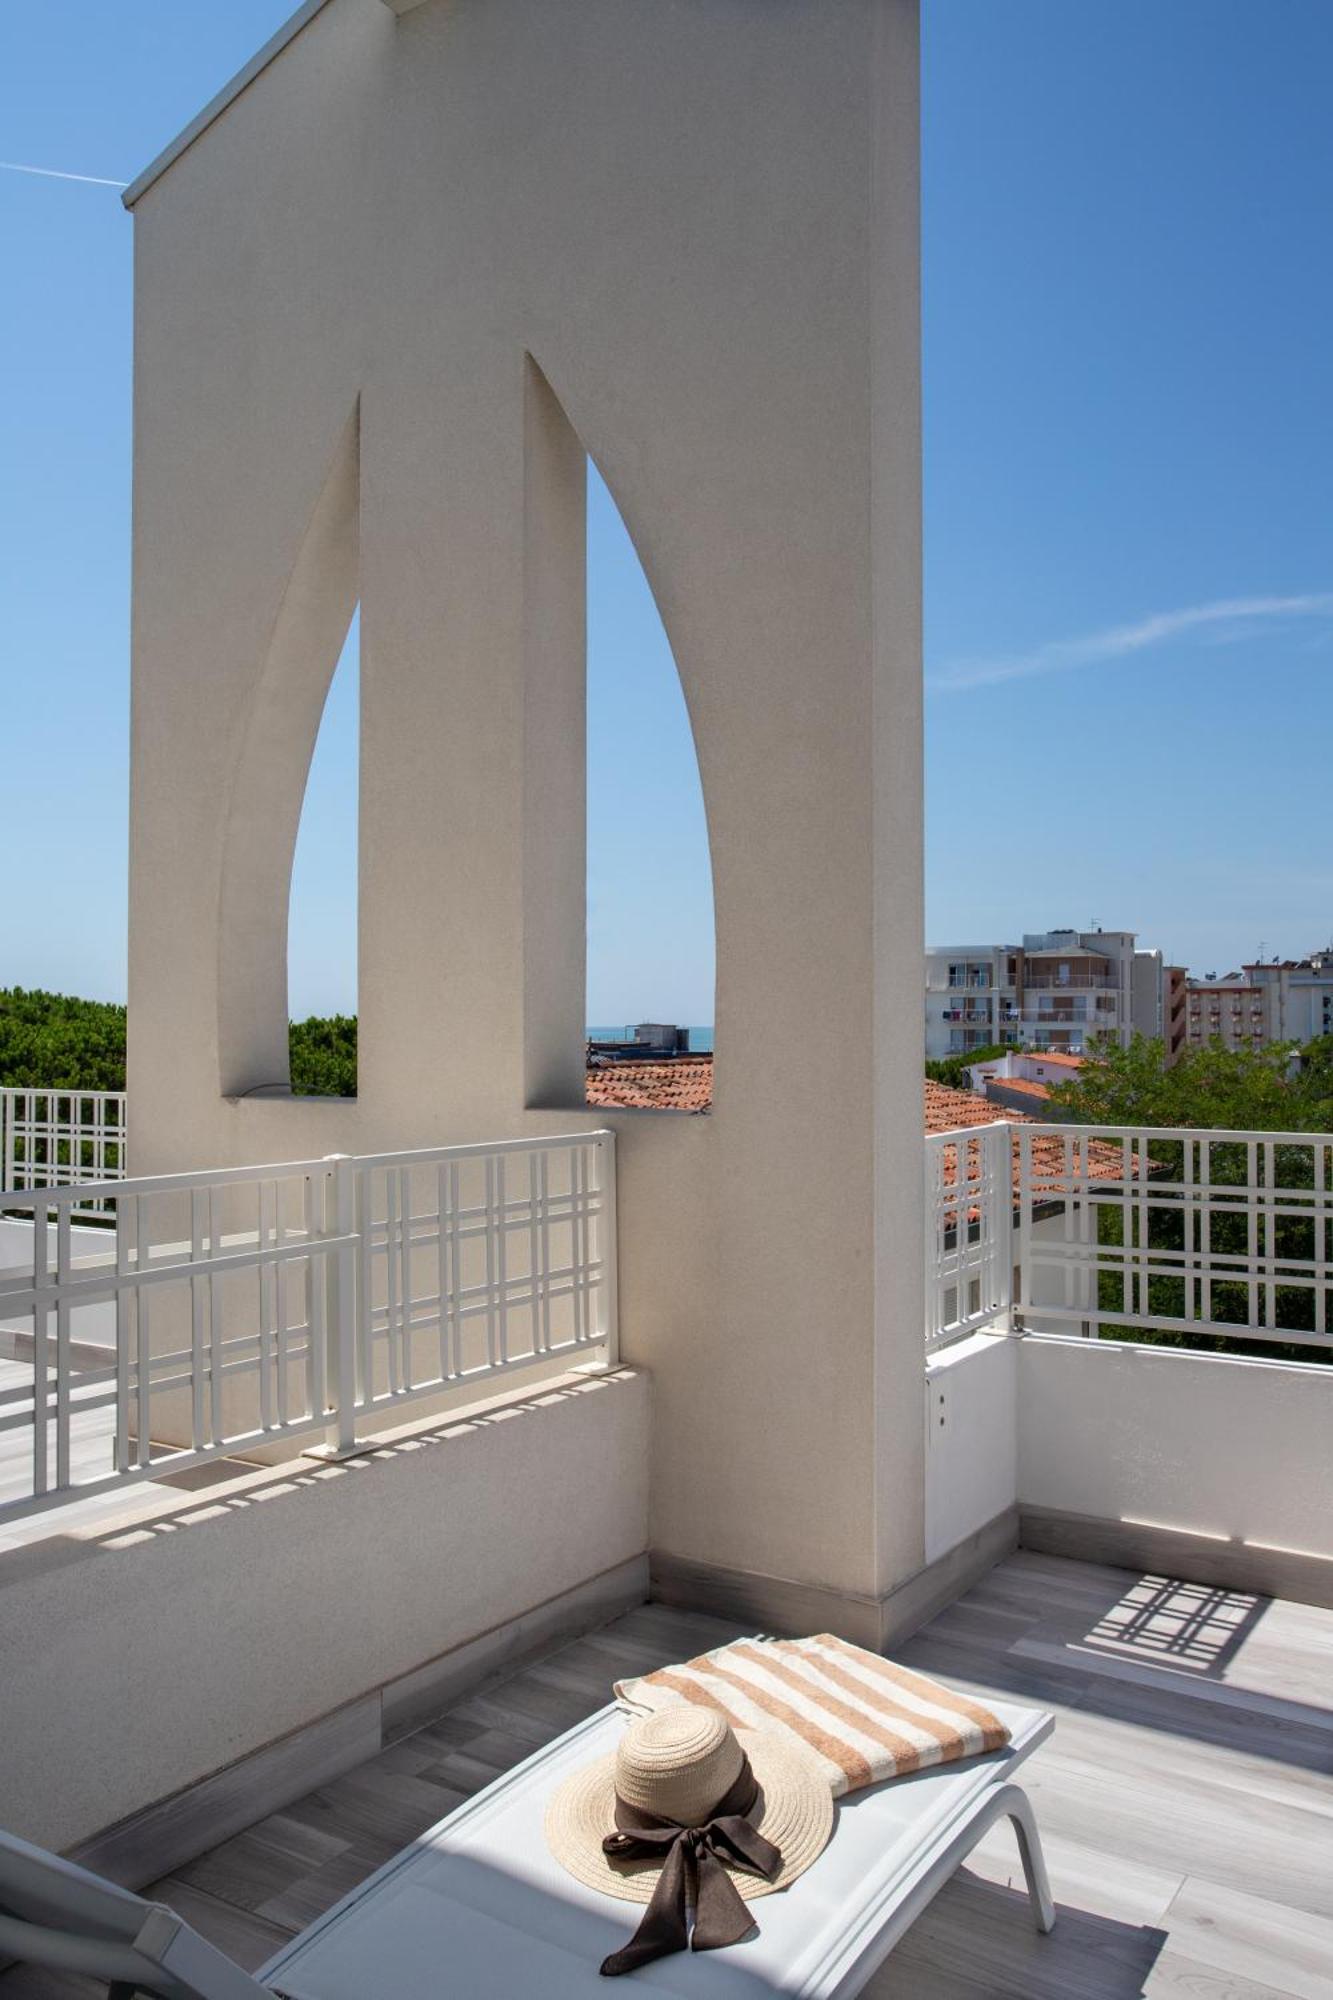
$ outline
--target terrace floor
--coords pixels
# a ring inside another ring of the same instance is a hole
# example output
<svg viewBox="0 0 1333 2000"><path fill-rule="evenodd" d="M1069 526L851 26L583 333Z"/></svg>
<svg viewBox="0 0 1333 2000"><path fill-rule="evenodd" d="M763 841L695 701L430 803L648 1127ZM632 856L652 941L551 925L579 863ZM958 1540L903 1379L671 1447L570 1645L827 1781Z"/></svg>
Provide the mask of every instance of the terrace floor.
<svg viewBox="0 0 1333 2000"><path fill-rule="evenodd" d="M905 1661L962 1687L1051 1708L1059 1718L1054 1738L1028 1763L1024 1780L1038 1810L1059 1916L1049 1939L1032 1931L1011 1831L997 1826L931 1906L866 1990L876 2000L1121 2000L1134 1996L1190 1995L1192 2000L1333 2000L1333 1612L1022 1552L1005 1561L899 1651ZM614 1678L721 1644L734 1630L714 1620L649 1604L458 1703L433 1723L158 1883L151 1891L251 1969L464 1797L605 1702ZM18 1969L0 1978L0 2000L103 1994L90 1982Z"/></svg>

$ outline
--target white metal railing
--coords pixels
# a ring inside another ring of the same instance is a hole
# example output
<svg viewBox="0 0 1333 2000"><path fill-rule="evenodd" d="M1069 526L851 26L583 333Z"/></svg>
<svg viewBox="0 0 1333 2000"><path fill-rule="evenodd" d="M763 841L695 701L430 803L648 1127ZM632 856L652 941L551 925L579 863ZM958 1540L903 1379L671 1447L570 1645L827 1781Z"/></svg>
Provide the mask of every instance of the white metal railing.
<svg viewBox="0 0 1333 2000"><path fill-rule="evenodd" d="M982 1127L927 1135L925 1145L926 1181L926 1262L925 1341L929 1352L983 1328L1004 1329L1009 1323L1012 1282L1012 1153L1009 1124L999 1122Z"/></svg>
<svg viewBox="0 0 1333 2000"><path fill-rule="evenodd" d="M0 1270L0 1352L10 1358L0 1377L0 1519L305 1436L343 1454L355 1449L358 1422L460 1386L477 1385L547 1361L617 1360L615 1159L613 1134L600 1131L471 1146L5 1191L0 1208L32 1218L30 1267ZM115 1226L76 1231L74 1219L95 1205ZM4 1443L16 1433L31 1445L18 1472Z"/></svg>
<svg viewBox="0 0 1333 2000"><path fill-rule="evenodd" d="M1168 1340L1180 1344L1276 1345L1292 1351L1333 1349L1333 1136L1167 1128L1120 1128L1009 1122L926 1137L926 1344L928 1352L983 1328Z"/></svg>
<svg viewBox="0 0 1333 2000"><path fill-rule="evenodd" d="M126 1172L126 1093L42 1089L0 1086L0 1190L58 1186L123 1178ZM84 1215L99 1212L101 1203L80 1210Z"/></svg>
<svg viewBox="0 0 1333 2000"><path fill-rule="evenodd" d="M1019 1292L1014 1304L1026 1327L1043 1330L1143 1329L1157 1334L1333 1349L1333 1136L1189 1129L1016 1125Z"/></svg>

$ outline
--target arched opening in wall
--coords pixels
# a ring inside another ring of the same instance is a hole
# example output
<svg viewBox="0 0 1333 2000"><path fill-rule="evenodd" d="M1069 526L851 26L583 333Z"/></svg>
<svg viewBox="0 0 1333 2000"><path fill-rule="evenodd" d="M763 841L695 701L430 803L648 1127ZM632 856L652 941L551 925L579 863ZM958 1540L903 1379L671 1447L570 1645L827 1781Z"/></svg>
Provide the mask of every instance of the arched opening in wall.
<svg viewBox="0 0 1333 2000"><path fill-rule="evenodd" d="M608 487L590 460L587 479L586 550L587 785L586 984L589 1037L588 1102L679 1111L706 1111L713 1099L715 944L712 872L703 794L691 723L671 646L639 555Z"/></svg>
<svg viewBox="0 0 1333 2000"><path fill-rule="evenodd" d="M308 514L253 686L225 805L218 898L217 1023L219 1086L227 1099L291 1089L289 955L293 862L315 747L339 658L346 647L359 596L359 402L330 446L319 487L307 495ZM340 873L345 885L309 923L329 927L329 902L342 910L346 936L355 906L355 768L344 747L336 795L346 861ZM320 751L319 767L340 762L329 746L338 733L355 743L355 707L343 689L331 712L346 722ZM343 949L345 1004L354 1005L355 948ZM300 869L318 882L338 877L321 856ZM332 838L327 825L319 832L308 826L303 844L310 853ZM338 947L320 939L318 959L328 965L339 957ZM311 993L303 978L295 1005L311 1007Z"/></svg>
<svg viewBox="0 0 1333 2000"><path fill-rule="evenodd" d="M287 959L291 1084L293 1095L357 1095L358 849L360 621L359 606L353 616L326 696L308 774L293 859L288 915Z"/></svg>
<svg viewBox="0 0 1333 2000"><path fill-rule="evenodd" d="M530 1109L594 1106L702 1112L713 1102L714 934L712 873L700 772L680 676L645 567L607 483L541 368L528 356L525 406L523 894L525 1100Z"/></svg>

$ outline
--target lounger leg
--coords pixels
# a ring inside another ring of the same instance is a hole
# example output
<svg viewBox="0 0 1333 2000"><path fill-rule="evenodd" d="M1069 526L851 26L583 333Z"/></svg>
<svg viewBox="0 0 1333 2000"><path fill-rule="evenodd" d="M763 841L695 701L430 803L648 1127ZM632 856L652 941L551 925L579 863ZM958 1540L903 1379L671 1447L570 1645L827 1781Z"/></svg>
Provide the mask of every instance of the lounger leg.
<svg viewBox="0 0 1333 2000"><path fill-rule="evenodd" d="M1034 1811L1026 1793L1015 1784L1004 1787L1006 1794L1006 1812L1014 1827L1036 1927L1041 1933L1049 1933L1055 1925L1055 1910Z"/></svg>

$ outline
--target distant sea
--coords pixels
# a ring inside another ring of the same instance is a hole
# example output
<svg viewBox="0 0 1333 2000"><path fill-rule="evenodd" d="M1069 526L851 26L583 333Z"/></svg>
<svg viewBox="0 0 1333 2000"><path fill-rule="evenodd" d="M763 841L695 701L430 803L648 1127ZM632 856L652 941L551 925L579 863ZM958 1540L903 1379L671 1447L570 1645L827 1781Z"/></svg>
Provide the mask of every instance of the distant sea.
<svg viewBox="0 0 1333 2000"><path fill-rule="evenodd" d="M588 1039L599 1041L619 1041L632 1042L634 1038L634 1025L619 1024L614 1026L588 1026L586 1032ZM689 1038L689 1048L692 1053L711 1053L713 1049L713 1026L690 1026L687 1031Z"/></svg>

